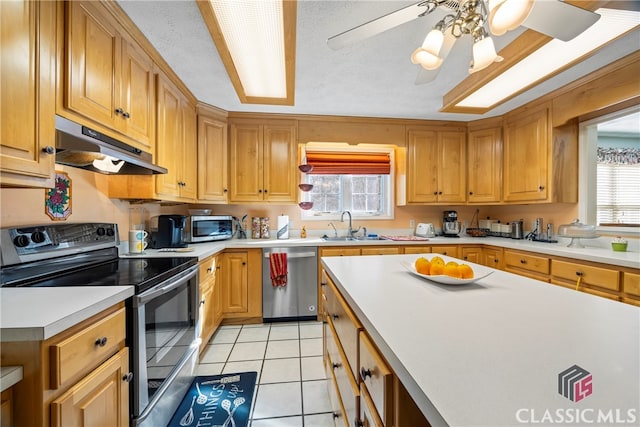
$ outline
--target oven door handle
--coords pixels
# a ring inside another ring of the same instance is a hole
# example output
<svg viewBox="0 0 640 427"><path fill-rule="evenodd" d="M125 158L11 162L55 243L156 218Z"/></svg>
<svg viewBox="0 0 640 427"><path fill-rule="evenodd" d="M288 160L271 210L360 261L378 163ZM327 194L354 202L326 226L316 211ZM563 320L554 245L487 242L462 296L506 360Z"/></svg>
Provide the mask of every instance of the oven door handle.
<svg viewBox="0 0 640 427"><path fill-rule="evenodd" d="M172 290L177 288L197 275L198 271L198 266L196 265L170 278L137 296L133 298L137 306L142 305L155 298Z"/></svg>

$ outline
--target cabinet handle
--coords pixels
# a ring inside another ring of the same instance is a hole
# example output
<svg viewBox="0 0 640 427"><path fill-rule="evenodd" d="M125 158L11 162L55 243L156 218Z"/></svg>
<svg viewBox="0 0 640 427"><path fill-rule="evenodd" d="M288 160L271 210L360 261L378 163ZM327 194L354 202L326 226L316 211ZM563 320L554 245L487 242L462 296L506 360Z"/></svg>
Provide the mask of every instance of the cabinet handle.
<svg viewBox="0 0 640 427"><path fill-rule="evenodd" d="M439 193L436 191L432 194L436 195Z"/></svg>
<svg viewBox="0 0 640 427"><path fill-rule="evenodd" d="M212 272L212 268L210 267L206 269L208 270L207 271L208 273Z"/></svg>
<svg viewBox="0 0 640 427"><path fill-rule="evenodd" d="M246 262L242 262L242 265L245 266L246 264Z"/></svg>
<svg viewBox="0 0 640 427"><path fill-rule="evenodd" d="M581 271L576 271L576 276L581 277L582 277L584 273Z"/></svg>
<svg viewBox="0 0 640 427"><path fill-rule="evenodd" d="M521 259L520 262L522 264L526 264L526 260L525 259Z"/></svg>
<svg viewBox="0 0 640 427"><path fill-rule="evenodd" d="M469 195L473 195L473 191L472 193L470 190Z"/></svg>
<svg viewBox="0 0 640 427"><path fill-rule="evenodd" d="M108 340L107 337L104 337L96 339L95 344L97 346L104 347L107 343Z"/></svg>
<svg viewBox="0 0 640 427"><path fill-rule="evenodd" d="M128 373L124 375L122 379L123 381L128 383L132 381L134 376L132 372L128 372Z"/></svg>
<svg viewBox="0 0 640 427"><path fill-rule="evenodd" d="M129 119L130 118L130 114L127 112L123 112L122 115L125 119Z"/></svg>
<svg viewBox="0 0 640 427"><path fill-rule="evenodd" d="M55 148L52 146L47 146L43 148L42 151L47 154L55 154Z"/></svg>
<svg viewBox="0 0 640 427"><path fill-rule="evenodd" d="M334 412L333 411L332 416L334 420L340 418L341 416L341 414L337 412Z"/></svg>
<svg viewBox="0 0 640 427"><path fill-rule="evenodd" d="M264 190L265 195L268 191L267 189L264 189Z"/></svg>
<svg viewBox="0 0 640 427"><path fill-rule="evenodd" d="M371 371L368 369L363 368L365 367L361 367L360 371L360 375L363 381L366 380L367 376L370 377L372 377Z"/></svg>
<svg viewBox="0 0 640 427"><path fill-rule="evenodd" d="M446 257L447 253L445 250L443 253L442 251L442 255L445 255Z"/></svg>
<svg viewBox="0 0 640 427"><path fill-rule="evenodd" d="M498 263L500 261L498 259L494 259L494 263Z"/></svg>
<svg viewBox="0 0 640 427"><path fill-rule="evenodd" d="M115 113L119 115L123 115L124 114L124 110L121 108L116 108L115 111Z"/></svg>
<svg viewBox="0 0 640 427"><path fill-rule="evenodd" d="M262 193L262 189L259 189L258 192L259 193L261 194Z"/></svg>
<svg viewBox="0 0 640 427"><path fill-rule="evenodd" d="M341 367L342 365L339 363L332 363L332 369L334 369L334 370Z"/></svg>
<svg viewBox="0 0 640 427"><path fill-rule="evenodd" d="M463 259L466 260L469 258L466 256L464 256Z"/></svg>
<svg viewBox="0 0 640 427"><path fill-rule="evenodd" d="M206 303L205 299L203 299L200 301L200 305L204 305Z"/></svg>
<svg viewBox="0 0 640 427"><path fill-rule="evenodd" d="M224 190L223 188L223 193L227 193L228 191L228 190L226 187Z"/></svg>
<svg viewBox="0 0 640 427"><path fill-rule="evenodd" d="M439 190L438 195L442 195L442 192L440 191Z"/></svg>
<svg viewBox="0 0 640 427"><path fill-rule="evenodd" d="M339 315L335 314L331 315L331 316L334 320L338 320L339 319Z"/></svg>
<svg viewBox="0 0 640 427"><path fill-rule="evenodd" d="M543 186L539 186L539 190L542 191L546 188Z"/></svg>
<svg viewBox="0 0 640 427"><path fill-rule="evenodd" d="M219 270L221 267L220 266L216 266L216 270Z"/></svg>
<svg viewBox="0 0 640 427"><path fill-rule="evenodd" d="M355 419L354 423L355 427L364 427L364 422L359 419Z"/></svg>

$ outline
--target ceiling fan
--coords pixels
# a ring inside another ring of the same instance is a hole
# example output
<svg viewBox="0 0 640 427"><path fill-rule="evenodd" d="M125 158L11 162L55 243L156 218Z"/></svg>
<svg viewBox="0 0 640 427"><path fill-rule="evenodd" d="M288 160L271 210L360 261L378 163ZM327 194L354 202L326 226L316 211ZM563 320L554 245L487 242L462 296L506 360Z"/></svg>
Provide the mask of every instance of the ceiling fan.
<svg viewBox="0 0 640 427"><path fill-rule="evenodd" d="M327 41L329 47L336 50L358 41L363 40L408 22L428 15L440 8L447 14L436 23L426 37L422 45L413 51L410 61L421 66L415 84L427 83L435 79L441 65L453 47L456 40L465 35L473 36L473 58L468 72L473 73L503 59L497 55L490 34L499 36L522 25L523 26L563 41L569 41L587 29L599 19L600 15L563 2L559 0L423 0L417 3L410 5L331 37Z"/></svg>

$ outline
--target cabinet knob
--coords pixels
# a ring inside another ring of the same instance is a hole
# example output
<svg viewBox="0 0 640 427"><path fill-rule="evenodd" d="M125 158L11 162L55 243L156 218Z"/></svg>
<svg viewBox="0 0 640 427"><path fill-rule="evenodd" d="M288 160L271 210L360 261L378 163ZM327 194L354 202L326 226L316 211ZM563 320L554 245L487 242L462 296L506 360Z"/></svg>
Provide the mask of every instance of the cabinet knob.
<svg viewBox="0 0 640 427"><path fill-rule="evenodd" d="M341 417L341 414L337 412L333 412L332 415L333 419L337 419Z"/></svg>
<svg viewBox="0 0 640 427"><path fill-rule="evenodd" d="M576 271L576 276L581 277L582 277L584 273L581 271Z"/></svg>
<svg viewBox="0 0 640 427"><path fill-rule="evenodd" d="M498 263L500 261L497 259L498 258L494 259L494 263Z"/></svg>
<svg viewBox="0 0 640 427"><path fill-rule="evenodd" d="M200 301L200 305L203 305L207 302L205 301L207 300L203 299L201 300Z"/></svg>
<svg viewBox="0 0 640 427"><path fill-rule="evenodd" d="M227 193L228 191L227 187L226 189L225 187L223 190L223 193Z"/></svg>
<svg viewBox="0 0 640 427"><path fill-rule="evenodd" d="M42 151L47 154L55 154L55 148L52 146L47 146L43 148L42 147Z"/></svg>
<svg viewBox="0 0 640 427"><path fill-rule="evenodd" d="M543 186L539 186L539 190L542 191L546 188Z"/></svg>
<svg viewBox="0 0 640 427"><path fill-rule="evenodd" d="M442 192L440 191L439 190L438 195L442 195Z"/></svg>
<svg viewBox="0 0 640 427"><path fill-rule="evenodd" d="M436 191L435 190L433 194L436 195L439 193Z"/></svg>
<svg viewBox="0 0 640 427"><path fill-rule="evenodd" d="M125 119L129 119L130 118L130 114L127 112L123 112L122 115Z"/></svg>
<svg viewBox="0 0 640 427"><path fill-rule="evenodd" d="M128 383L132 381L134 376L132 372L128 372L128 373L124 375L122 379L123 381Z"/></svg>
<svg viewBox="0 0 640 427"><path fill-rule="evenodd" d="M363 368L365 367L361 367L360 371L360 375L363 381L366 380L367 376L370 377L372 377L371 371L368 369Z"/></svg>
<svg viewBox="0 0 640 427"><path fill-rule="evenodd" d="M208 267L207 270L208 273L212 272L212 268L210 267Z"/></svg>
<svg viewBox="0 0 640 427"><path fill-rule="evenodd" d="M442 255L445 255L446 257L447 253L445 250L443 253L442 251Z"/></svg>
<svg viewBox="0 0 640 427"><path fill-rule="evenodd" d="M266 189L264 189L264 193L267 193L269 191Z"/></svg>
<svg viewBox="0 0 640 427"><path fill-rule="evenodd" d="M242 265L245 266L246 264L246 262L242 262Z"/></svg>
<svg viewBox="0 0 640 427"><path fill-rule="evenodd" d="M339 319L339 315L335 314L333 314L332 317L334 320L338 320Z"/></svg>
<svg viewBox="0 0 640 427"><path fill-rule="evenodd" d="M219 270L221 268L218 264L218 266L216 266L216 270Z"/></svg>
<svg viewBox="0 0 640 427"><path fill-rule="evenodd" d="M106 345L108 340L107 337L104 337L96 339L95 344L96 346L103 347Z"/></svg>
<svg viewBox="0 0 640 427"><path fill-rule="evenodd" d="M355 427L364 427L364 422L359 419L355 419L354 424Z"/></svg>
<svg viewBox="0 0 640 427"><path fill-rule="evenodd" d="M473 191L472 193L470 190L469 195L473 195Z"/></svg>
<svg viewBox="0 0 640 427"><path fill-rule="evenodd" d="M124 112L125 111L121 108L116 108L115 111L116 114L122 115Z"/></svg>
<svg viewBox="0 0 640 427"><path fill-rule="evenodd" d="M526 264L526 260L525 259L521 259L520 262L522 264Z"/></svg>
<svg viewBox="0 0 640 427"><path fill-rule="evenodd" d="M463 259L466 260L469 258L466 256L464 256Z"/></svg>
<svg viewBox="0 0 640 427"><path fill-rule="evenodd" d="M339 363L332 363L332 369L334 369L334 370L341 367L341 364Z"/></svg>

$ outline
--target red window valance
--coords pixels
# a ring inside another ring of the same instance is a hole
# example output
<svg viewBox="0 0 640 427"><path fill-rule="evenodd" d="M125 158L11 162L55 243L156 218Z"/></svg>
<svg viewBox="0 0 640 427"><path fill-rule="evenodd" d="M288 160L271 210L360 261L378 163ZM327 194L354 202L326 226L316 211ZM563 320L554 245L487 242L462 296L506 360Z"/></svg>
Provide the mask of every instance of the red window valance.
<svg viewBox="0 0 640 427"><path fill-rule="evenodd" d="M313 166L313 168L310 174L330 174L328 175L341 174L377 175L386 174L390 174L390 157L388 153L360 153L338 152L314 152L306 151L306 163Z"/></svg>

